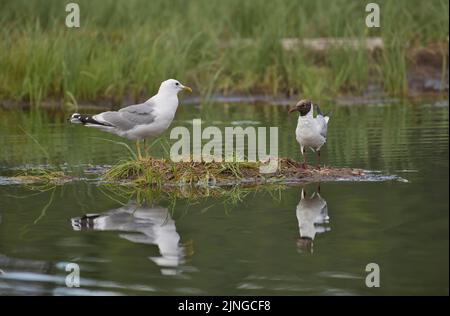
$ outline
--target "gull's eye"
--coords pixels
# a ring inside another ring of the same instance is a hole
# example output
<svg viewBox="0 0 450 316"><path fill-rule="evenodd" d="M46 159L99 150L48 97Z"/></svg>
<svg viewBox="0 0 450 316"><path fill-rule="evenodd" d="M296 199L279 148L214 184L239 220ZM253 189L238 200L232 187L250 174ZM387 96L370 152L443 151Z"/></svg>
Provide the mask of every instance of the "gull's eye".
<svg viewBox="0 0 450 316"><path fill-rule="evenodd" d="M174 84L177 86L179 86L179 83L177 82Z"/></svg>

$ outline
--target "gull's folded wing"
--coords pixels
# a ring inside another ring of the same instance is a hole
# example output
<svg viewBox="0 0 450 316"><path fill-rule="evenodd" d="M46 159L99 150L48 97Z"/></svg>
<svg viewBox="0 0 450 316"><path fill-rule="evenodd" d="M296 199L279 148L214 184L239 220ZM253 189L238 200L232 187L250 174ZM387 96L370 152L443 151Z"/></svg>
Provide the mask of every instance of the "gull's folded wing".
<svg viewBox="0 0 450 316"><path fill-rule="evenodd" d="M118 111L110 111L101 113L94 116L94 119L102 123L106 123L115 127L122 130L127 130L131 129L137 125L144 124L150 124L154 122L156 117L154 111L155 104L151 101L147 101L147 102L139 104L133 105L123 108Z"/></svg>

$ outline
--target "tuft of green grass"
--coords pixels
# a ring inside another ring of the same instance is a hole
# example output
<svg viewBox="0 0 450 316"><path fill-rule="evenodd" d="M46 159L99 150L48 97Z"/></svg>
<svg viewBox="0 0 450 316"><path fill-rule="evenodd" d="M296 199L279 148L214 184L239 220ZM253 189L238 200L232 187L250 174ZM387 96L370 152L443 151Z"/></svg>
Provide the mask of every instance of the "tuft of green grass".
<svg viewBox="0 0 450 316"><path fill-rule="evenodd" d="M31 188L35 190L42 191L46 191L53 188L57 185L61 185L65 183L70 182L73 178L67 175L61 171L52 171L41 168L35 168L22 172L11 178L16 181L27 185Z"/></svg>
<svg viewBox="0 0 450 316"><path fill-rule="evenodd" d="M233 179L238 180L247 177L262 177L259 174L259 163L253 162L181 162L175 163L170 160L164 159L144 158L140 160L133 159L121 161L112 167L106 172L104 177L106 181L114 181L127 180L139 186L146 185L154 185L159 187L168 182L179 185L190 184L188 185L201 184L208 185L218 183L216 182Z"/></svg>

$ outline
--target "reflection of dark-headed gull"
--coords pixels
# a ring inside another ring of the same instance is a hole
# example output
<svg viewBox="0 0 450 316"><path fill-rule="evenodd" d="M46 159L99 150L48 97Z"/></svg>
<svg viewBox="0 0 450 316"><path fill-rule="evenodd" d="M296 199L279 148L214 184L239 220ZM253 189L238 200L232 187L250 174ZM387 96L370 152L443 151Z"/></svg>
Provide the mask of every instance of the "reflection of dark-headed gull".
<svg viewBox="0 0 450 316"><path fill-rule="evenodd" d="M160 87L157 94L143 103L129 106L123 108L118 111L108 111L92 116L73 113L70 119L71 123L81 124L115 134L130 140L136 140L136 144L139 157L141 157L139 143L140 140L144 140L151 137L155 137L160 135L168 128L172 121L178 106L178 100L177 93L183 90L192 92L192 88L182 85L178 80L170 79L161 83Z"/></svg>
<svg viewBox="0 0 450 316"><path fill-rule="evenodd" d="M296 111L300 113L296 130L296 139L300 146L304 159L303 168L306 168L306 155L305 151L307 147L318 153L317 154L317 166L320 170L320 149L325 144L327 135L327 126L329 119L329 117L322 114L318 105L315 105L317 109L317 115L314 119L313 113L314 111L312 102L308 100L302 100L297 103L295 107L290 109L289 113Z"/></svg>
<svg viewBox="0 0 450 316"><path fill-rule="evenodd" d="M137 206L134 202L123 207L109 211L103 214L97 215L88 215L78 218L72 218L72 226L74 230L88 229L106 231L118 231L127 232L119 236L135 243L153 244L158 246L161 256L159 257L151 257L150 259L163 268L162 274L175 274L177 271L173 269L184 263L185 252L184 248L180 245L180 237L176 230L175 223L171 217L167 208L156 206L149 207L145 206Z"/></svg>
<svg viewBox="0 0 450 316"><path fill-rule="evenodd" d="M309 198L302 188L301 197L296 209L296 214L299 226L299 230L300 238L296 241L299 248L311 251L313 241L317 233L322 233L329 230L329 228L322 225L329 222L327 202L325 200L318 192L313 193Z"/></svg>

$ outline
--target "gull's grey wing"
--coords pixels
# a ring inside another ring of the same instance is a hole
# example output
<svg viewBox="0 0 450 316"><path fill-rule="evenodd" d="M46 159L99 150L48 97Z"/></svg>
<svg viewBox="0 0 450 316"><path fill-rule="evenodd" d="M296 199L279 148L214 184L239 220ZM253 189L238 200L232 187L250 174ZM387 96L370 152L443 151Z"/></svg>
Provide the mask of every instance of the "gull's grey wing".
<svg viewBox="0 0 450 316"><path fill-rule="evenodd" d="M321 111L319 104L316 104L315 106L317 111L317 115L315 119L318 124L320 134L325 138L326 138L327 132L327 128L328 120L329 120L328 116L324 116Z"/></svg>
<svg viewBox="0 0 450 316"><path fill-rule="evenodd" d="M327 121L324 116L320 115L317 115L317 117L315 119L318 124L320 134L324 137L326 138L327 134Z"/></svg>
<svg viewBox="0 0 450 316"><path fill-rule="evenodd" d="M154 122L156 117L154 112L155 104L151 101L147 101L147 102L139 104L128 106L117 111L110 111L101 113L93 117L98 121L106 123L114 127L118 128L122 130L127 130L131 129L137 125L146 124L150 124Z"/></svg>
<svg viewBox="0 0 450 316"><path fill-rule="evenodd" d="M155 106L153 102L148 102L140 104L128 106L118 111L123 117L132 122L136 124L150 124L154 122L155 118L154 108Z"/></svg>

